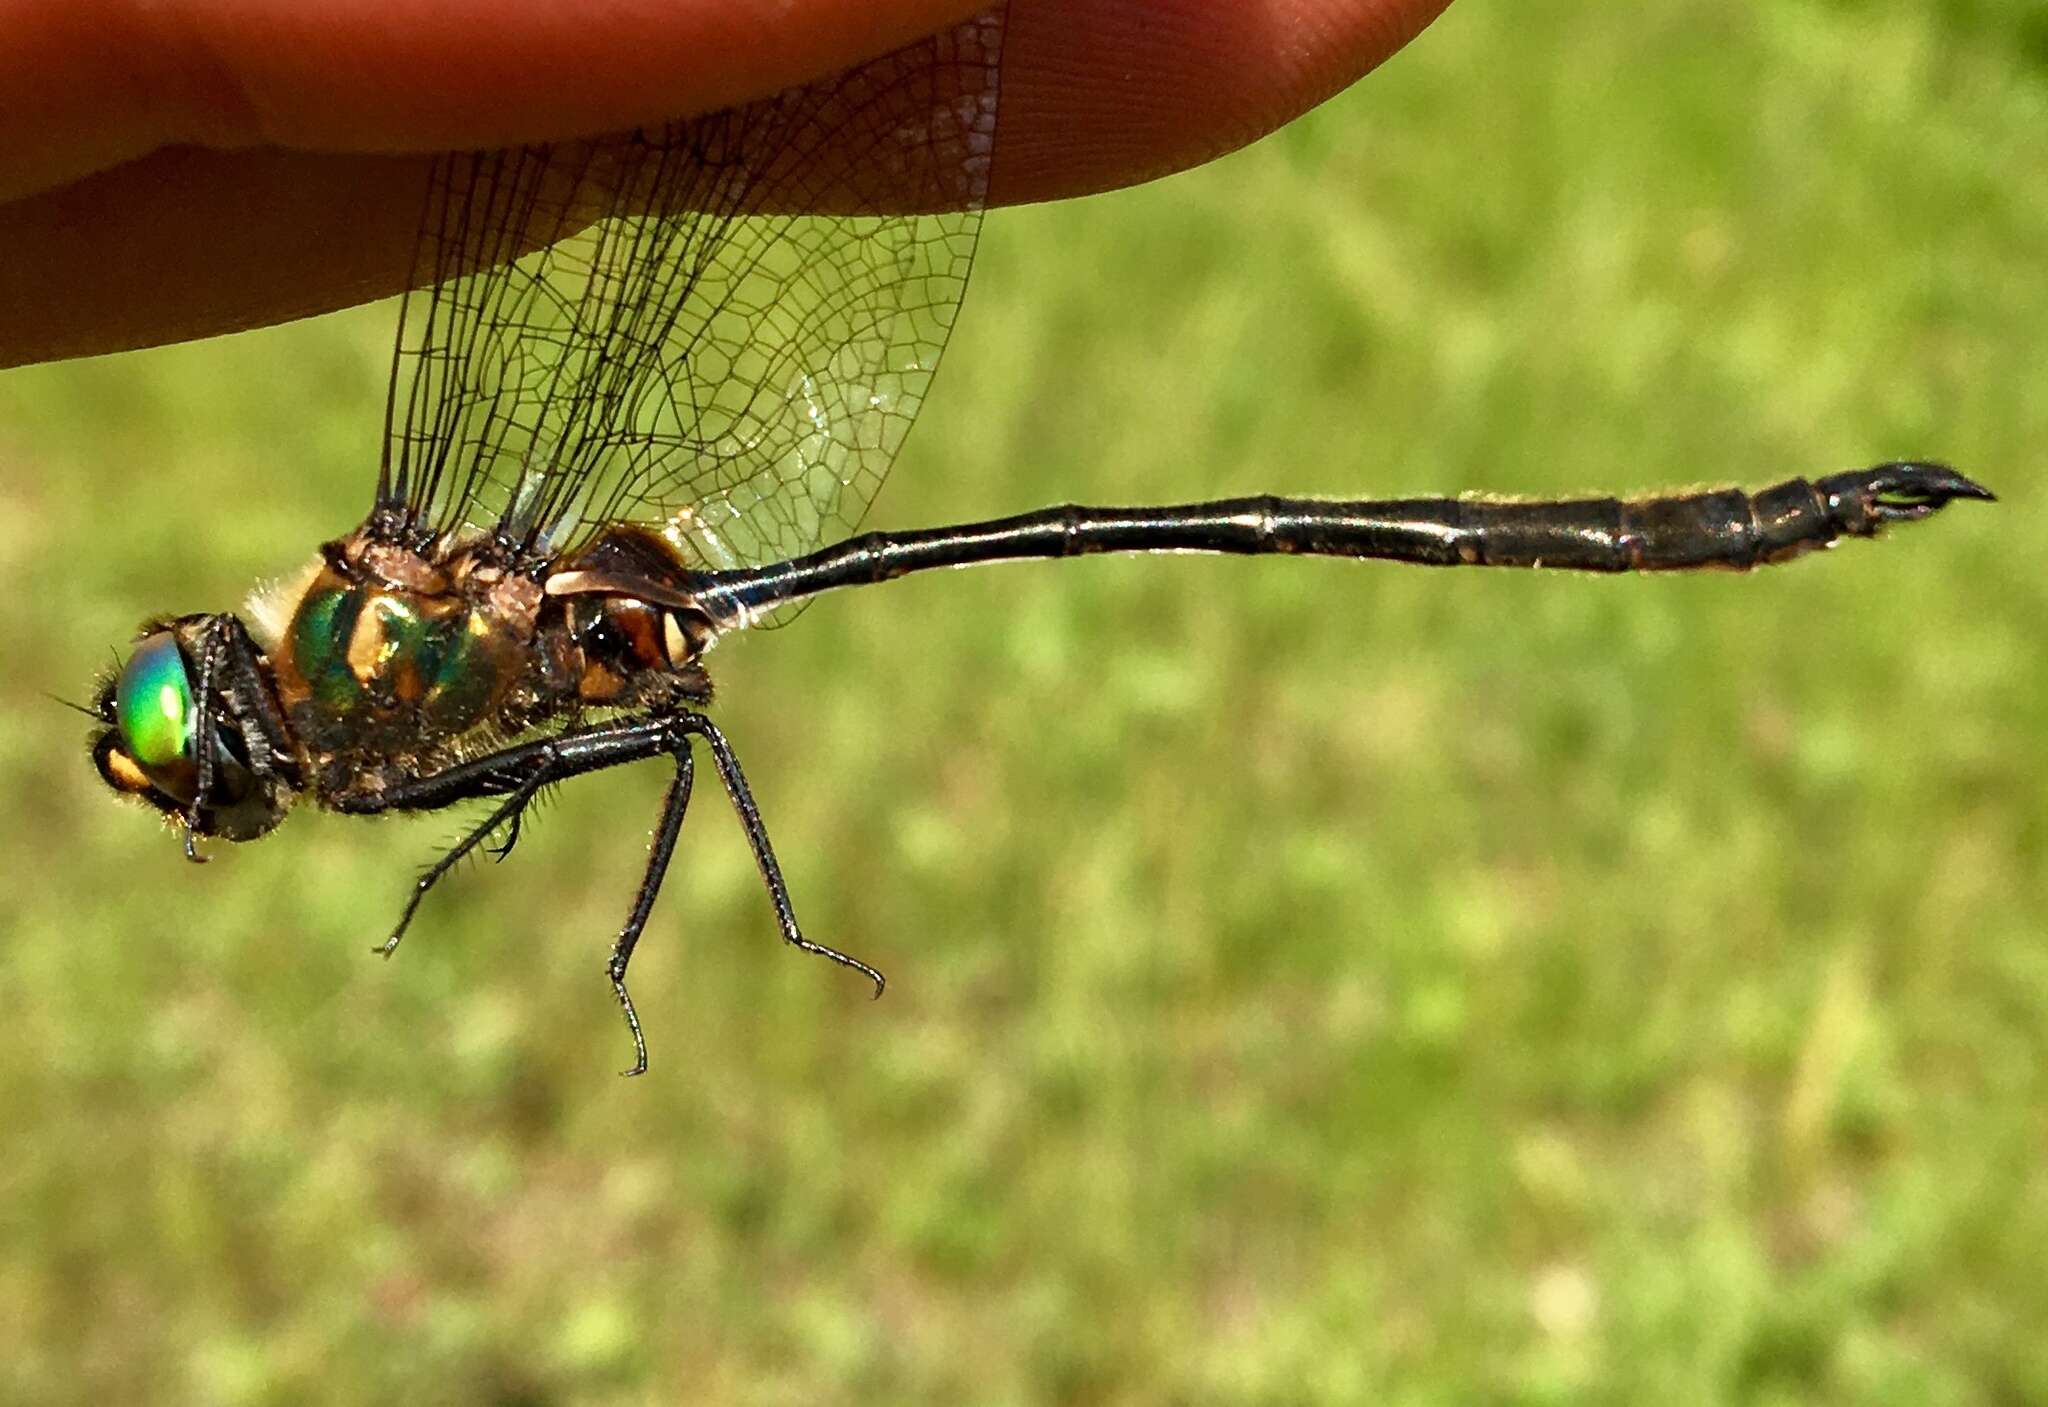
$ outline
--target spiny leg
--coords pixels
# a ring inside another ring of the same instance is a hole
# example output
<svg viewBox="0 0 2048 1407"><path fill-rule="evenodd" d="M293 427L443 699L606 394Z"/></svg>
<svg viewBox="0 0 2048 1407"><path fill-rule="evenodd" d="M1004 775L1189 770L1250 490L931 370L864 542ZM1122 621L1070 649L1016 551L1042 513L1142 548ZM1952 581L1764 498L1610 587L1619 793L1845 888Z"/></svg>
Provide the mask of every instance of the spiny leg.
<svg viewBox="0 0 2048 1407"><path fill-rule="evenodd" d="M635 1052L635 1067L621 1074L634 1077L644 1073L648 1066L647 1048L642 1027L625 983L629 962L646 924L672 858L692 790L694 764L687 736L676 738L676 774L665 795L659 820L651 843L649 860L626 922L616 940L606 970L632 1036Z"/></svg>
<svg viewBox="0 0 2048 1407"><path fill-rule="evenodd" d="M509 857L519 840L525 812L523 809L511 817L503 841L486 847L495 862L501 863Z"/></svg>
<svg viewBox="0 0 2048 1407"><path fill-rule="evenodd" d="M372 951L388 959L395 951L427 892L451 869L482 841L510 818L515 826L519 814L551 777L550 769L543 767L536 770L503 800L483 823L473 829L417 879L401 915L390 936Z"/></svg>
<svg viewBox="0 0 2048 1407"><path fill-rule="evenodd" d="M214 616L207 634L207 656L205 668L235 721L246 746L246 766L261 778L276 776L280 762L291 754L283 718L273 703L259 665L260 651L242 623L233 616Z"/></svg>
<svg viewBox="0 0 2048 1407"><path fill-rule="evenodd" d="M805 938L800 930L787 889L757 807L736 756L724 736L709 719L699 714L686 714L681 721L685 730L702 736L710 748L726 792L738 816L772 902L783 937L792 946L862 973L873 983L875 999L881 996L887 981L879 971L852 956Z"/></svg>
<svg viewBox="0 0 2048 1407"><path fill-rule="evenodd" d="M277 759L286 753L283 722L273 707L257 667L258 649L241 623L232 616L213 616L201 637L195 695L202 703L197 712L195 749L197 773L194 802L184 810L183 844L186 858L195 863L207 862L194 843L203 811L217 781L220 728L212 703L217 695L224 701L246 745L246 764L256 776L267 779L277 775Z"/></svg>
<svg viewBox="0 0 2048 1407"><path fill-rule="evenodd" d="M183 813L183 852L189 863L202 864L208 860L198 852L195 837L201 821L202 809L213 788L215 778L217 735L218 726L211 705L214 694L221 646L217 632L210 629L201 638L195 696L199 702L195 724L196 779L193 800Z"/></svg>
<svg viewBox="0 0 2048 1407"><path fill-rule="evenodd" d="M712 750L725 788L740 818L787 943L866 975L879 997L886 983L881 973L853 957L804 938L798 926L788 892L742 770L728 742L711 721L698 713L627 720L511 747L428 776L362 795L336 797L330 804L344 815L433 810L485 796L506 797L496 811L418 882L398 931L381 952L394 947L427 887L548 784L665 754L678 759L678 773L657 832L655 851L629 921L614 949L619 981L614 985L636 1039L639 1069L645 1066L645 1048L637 1018L623 991L624 965L648 916L679 832L691 775L685 764L691 735L703 736Z"/></svg>

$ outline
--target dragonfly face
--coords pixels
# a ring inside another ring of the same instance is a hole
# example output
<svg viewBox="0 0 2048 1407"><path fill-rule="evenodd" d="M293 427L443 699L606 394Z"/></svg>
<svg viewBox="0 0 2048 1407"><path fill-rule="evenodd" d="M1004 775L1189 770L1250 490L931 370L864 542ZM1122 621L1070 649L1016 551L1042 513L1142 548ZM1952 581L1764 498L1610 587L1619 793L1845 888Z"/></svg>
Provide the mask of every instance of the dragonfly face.
<svg viewBox="0 0 2048 1407"><path fill-rule="evenodd" d="M100 688L93 710L106 726L93 740L92 753L98 773L116 792L139 799L191 834L244 842L268 834L284 817L296 796L295 772L259 732L249 731L227 694L203 687L201 662L210 640L221 637L232 617L196 616L146 626L129 658Z"/></svg>

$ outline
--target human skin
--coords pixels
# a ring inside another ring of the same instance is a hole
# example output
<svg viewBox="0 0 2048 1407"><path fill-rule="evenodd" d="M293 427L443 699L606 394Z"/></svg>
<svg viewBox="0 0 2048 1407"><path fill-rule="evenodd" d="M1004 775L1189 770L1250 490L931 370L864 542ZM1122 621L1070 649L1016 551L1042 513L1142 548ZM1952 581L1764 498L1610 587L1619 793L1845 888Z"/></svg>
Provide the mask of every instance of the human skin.
<svg viewBox="0 0 2048 1407"><path fill-rule="evenodd" d="M940 29L982 8L973 0L130 0L0 0L0 366L147 346L287 320L394 293L406 277L431 153L563 138L715 109L795 85ZM1417 34L1450 0L1012 0L1006 25L993 204L1025 203L1117 188L1204 162L1259 137L1354 81Z"/></svg>

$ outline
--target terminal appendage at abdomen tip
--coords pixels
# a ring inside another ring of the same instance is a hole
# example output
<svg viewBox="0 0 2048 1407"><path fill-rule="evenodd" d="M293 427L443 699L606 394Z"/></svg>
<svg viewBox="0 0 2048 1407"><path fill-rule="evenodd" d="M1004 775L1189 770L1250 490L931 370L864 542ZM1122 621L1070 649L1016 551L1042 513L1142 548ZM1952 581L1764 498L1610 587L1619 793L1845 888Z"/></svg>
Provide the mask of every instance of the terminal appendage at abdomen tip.
<svg viewBox="0 0 2048 1407"><path fill-rule="evenodd" d="M1893 461L1867 469L1829 476L1815 486L1829 499L1850 498L1860 501L1872 517L1882 522L1914 521L1930 516L1956 499L1997 501L1993 492L1944 463L1919 461Z"/></svg>

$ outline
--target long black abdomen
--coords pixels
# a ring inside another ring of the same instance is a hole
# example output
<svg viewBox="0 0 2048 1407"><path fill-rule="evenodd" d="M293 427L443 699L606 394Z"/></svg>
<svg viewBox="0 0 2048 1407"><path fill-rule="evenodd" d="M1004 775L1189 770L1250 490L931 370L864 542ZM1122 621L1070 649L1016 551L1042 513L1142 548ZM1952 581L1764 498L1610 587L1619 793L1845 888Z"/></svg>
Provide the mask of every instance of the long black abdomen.
<svg viewBox="0 0 2048 1407"><path fill-rule="evenodd" d="M1945 465L1899 462L1812 480L1792 479L1753 494L1732 490L1626 500L1611 498L1535 501L1433 498L1347 501L1266 496L1157 508L1058 507L982 524L899 533L868 533L786 563L739 571L694 573L689 580L691 603L722 629L747 623L769 608L835 588L886 580L915 571L998 561L1142 551L1321 555L1445 566L1537 567L1606 572L1749 568L1779 562L1850 536L1874 536L1887 524L1923 519L1956 498L1990 499L1991 493Z"/></svg>

